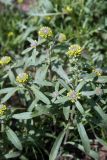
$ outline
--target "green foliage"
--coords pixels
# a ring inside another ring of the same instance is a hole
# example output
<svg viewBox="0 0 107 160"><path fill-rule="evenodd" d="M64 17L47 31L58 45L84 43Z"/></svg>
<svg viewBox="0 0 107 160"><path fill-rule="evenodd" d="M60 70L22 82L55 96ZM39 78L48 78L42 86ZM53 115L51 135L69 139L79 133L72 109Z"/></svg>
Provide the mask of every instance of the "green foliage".
<svg viewBox="0 0 107 160"><path fill-rule="evenodd" d="M103 146L107 147L107 140L106 136L107 124L107 95L106 82L107 84L106 47L107 31L106 6L107 2L102 0L85 0L63 0L65 1L57 0L45 0L36 1L31 7L30 12L25 13L20 9L20 5L9 0L5 2L4 7L0 14L0 159L4 160L9 158L24 160L34 159L53 160L58 160L70 158L80 159L81 155L83 160L87 156L93 159L98 160L100 156L99 153L99 144ZM52 30L53 34L45 39L42 38L37 34L42 26L47 26ZM67 54L69 47L74 44L77 44L82 50L79 55L74 53L74 56L68 56ZM62 33L66 35L66 40L61 42L58 41L59 33ZM2 59L3 56L10 56L11 58L10 62L6 62L4 57L4 63ZM93 146L94 141L96 141L98 146L96 150ZM3 111L1 104L7 105ZM77 154L77 150L79 150L79 154Z"/></svg>

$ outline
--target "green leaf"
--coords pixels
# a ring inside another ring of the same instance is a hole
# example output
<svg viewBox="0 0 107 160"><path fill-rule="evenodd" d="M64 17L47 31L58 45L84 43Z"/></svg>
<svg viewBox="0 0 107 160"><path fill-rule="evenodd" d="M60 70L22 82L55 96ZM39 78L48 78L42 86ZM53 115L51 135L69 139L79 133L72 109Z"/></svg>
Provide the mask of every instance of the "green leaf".
<svg viewBox="0 0 107 160"><path fill-rule="evenodd" d="M44 54L39 57L36 57L38 53L37 51L36 51L32 53L31 57L28 58L27 56L24 60L25 62L25 67L32 66L37 66L43 63L44 62L46 62L47 57L48 59L48 54ZM34 50L35 50L35 49L34 48Z"/></svg>
<svg viewBox="0 0 107 160"><path fill-rule="evenodd" d="M97 82L100 83L107 83L107 76L102 76L98 77L98 78Z"/></svg>
<svg viewBox="0 0 107 160"><path fill-rule="evenodd" d="M14 114L12 117L16 119L21 119L19 120L24 119L31 119L32 117L32 112L22 112L24 113Z"/></svg>
<svg viewBox="0 0 107 160"><path fill-rule="evenodd" d="M14 41L14 44L16 44L19 43L17 44L21 43L26 40L30 33L31 33L36 30L36 27L29 26L27 29L26 27L26 29L23 33L18 36L17 37Z"/></svg>
<svg viewBox="0 0 107 160"><path fill-rule="evenodd" d="M103 89L103 93L107 93L107 89Z"/></svg>
<svg viewBox="0 0 107 160"><path fill-rule="evenodd" d="M90 73L92 74L88 74L84 75L83 79L86 81L93 81L93 80L96 76L96 74L94 73Z"/></svg>
<svg viewBox="0 0 107 160"><path fill-rule="evenodd" d="M59 78L59 83L67 90L68 90L69 92L70 88L66 83L64 80L60 79Z"/></svg>
<svg viewBox="0 0 107 160"><path fill-rule="evenodd" d="M100 106L95 106L94 108L100 116L102 118L101 123L100 125L107 129L107 113L106 115Z"/></svg>
<svg viewBox="0 0 107 160"><path fill-rule="evenodd" d="M18 89L19 88L14 88L10 90L12 91L10 92L9 92L1 99L1 103L3 103L7 101L11 96L12 98L12 96Z"/></svg>
<svg viewBox="0 0 107 160"><path fill-rule="evenodd" d="M12 82L10 83L14 83L15 81L15 77L11 69L9 69L8 73L10 81Z"/></svg>
<svg viewBox="0 0 107 160"><path fill-rule="evenodd" d="M35 117L37 117L43 115L50 115L48 114L50 113L45 110L41 110L39 111L34 111L32 114L33 119Z"/></svg>
<svg viewBox="0 0 107 160"><path fill-rule="evenodd" d="M0 0L0 1L6 5L12 5L12 0L7 0L3 1L5 0Z"/></svg>
<svg viewBox="0 0 107 160"><path fill-rule="evenodd" d="M45 80L48 69L48 66L46 65L44 65L38 69L36 73L34 83L36 83L40 85L41 86L48 85L52 85L52 83Z"/></svg>
<svg viewBox="0 0 107 160"><path fill-rule="evenodd" d="M20 160L28 160L28 158L27 158L23 155L21 155L20 158Z"/></svg>
<svg viewBox="0 0 107 160"><path fill-rule="evenodd" d="M46 114L44 115L49 115L49 113L50 113L48 108L45 106L38 106L34 112L25 112L17 114L14 114L12 117L16 119L23 120L27 119L25 120L29 119L33 119L32 118L40 116ZM34 105L34 107L35 107L35 106Z"/></svg>
<svg viewBox="0 0 107 160"><path fill-rule="evenodd" d="M41 105L37 104L39 105L35 105L35 110L36 111L32 112L32 116L33 118L36 117L43 115L50 115L50 107L52 106L48 105L42 105L44 104Z"/></svg>
<svg viewBox="0 0 107 160"><path fill-rule="evenodd" d="M57 158L58 152L60 147L65 134L65 130L63 130L56 139L54 143L49 156L49 160L55 160Z"/></svg>
<svg viewBox="0 0 107 160"><path fill-rule="evenodd" d="M70 82L70 80L66 72L63 70L62 66L58 66L58 68L54 66L53 66L52 70L56 72L59 76L67 82Z"/></svg>
<svg viewBox="0 0 107 160"><path fill-rule="evenodd" d="M90 153L90 145L88 137L84 127L82 123L78 123L80 124L77 124L78 131L81 138L82 143L84 147L85 152L88 154Z"/></svg>
<svg viewBox="0 0 107 160"><path fill-rule="evenodd" d="M95 106L94 108L97 112L102 118L103 120L106 115L100 106Z"/></svg>
<svg viewBox="0 0 107 160"><path fill-rule="evenodd" d="M60 97L53 103L57 104L60 103L64 104L65 102L69 101L69 98L66 96L62 96L64 97Z"/></svg>
<svg viewBox="0 0 107 160"><path fill-rule="evenodd" d="M52 86L54 85L50 82L46 80L43 81L33 82L39 85L40 86Z"/></svg>
<svg viewBox="0 0 107 160"><path fill-rule="evenodd" d="M35 107L36 104L37 106L37 100L36 100L32 101L32 102L28 108L28 112L32 112L32 111Z"/></svg>
<svg viewBox="0 0 107 160"><path fill-rule="evenodd" d="M77 108L80 112L82 114L84 114L84 110L82 106L79 101L76 101L75 104Z"/></svg>
<svg viewBox="0 0 107 160"><path fill-rule="evenodd" d="M47 72L48 68L48 66L46 65L44 65L38 69L35 76L35 81L43 81L46 77Z"/></svg>
<svg viewBox="0 0 107 160"><path fill-rule="evenodd" d="M11 152L9 153L4 155L4 156L6 159L15 158L19 156L21 154L18 152Z"/></svg>
<svg viewBox="0 0 107 160"><path fill-rule="evenodd" d="M66 121L67 120L69 119L70 107L71 106L66 106L68 107L63 107L63 113L65 117Z"/></svg>
<svg viewBox="0 0 107 160"><path fill-rule="evenodd" d="M29 15L34 16L44 17L45 16L53 16L62 15L62 12L60 12L54 13L56 12L52 13L38 13L34 12L36 13L30 11L29 14Z"/></svg>
<svg viewBox="0 0 107 160"><path fill-rule="evenodd" d="M50 0L46 0L44 1L40 1L44 4L41 5L45 7L43 8L47 11L51 11L53 8L52 2Z"/></svg>
<svg viewBox="0 0 107 160"><path fill-rule="evenodd" d="M11 92L11 91L16 89L16 87L11 87L9 88L5 88L0 90L0 94L3 94Z"/></svg>
<svg viewBox="0 0 107 160"><path fill-rule="evenodd" d="M85 81L81 81L77 86L75 90L77 92L79 92L81 89L86 83Z"/></svg>
<svg viewBox="0 0 107 160"><path fill-rule="evenodd" d="M80 93L84 96L88 96L87 97L95 95L97 93L94 91L83 91Z"/></svg>
<svg viewBox="0 0 107 160"><path fill-rule="evenodd" d="M46 104L50 104L50 102L48 98L39 90L36 88L37 87L33 85L31 88L37 98Z"/></svg>
<svg viewBox="0 0 107 160"><path fill-rule="evenodd" d="M23 55L29 52L34 48L30 47L26 49L22 52L22 56Z"/></svg>
<svg viewBox="0 0 107 160"><path fill-rule="evenodd" d="M22 150L22 145L19 139L14 131L8 127L6 129L6 133L8 138L11 142L18 150Z"/></svg>
<svg viewBox="0 0 107 160"><path fill-rule="evenodd" d="M27 36L27 40L31 43L35 42L34 41L32 38L28 37Z"/></svg>

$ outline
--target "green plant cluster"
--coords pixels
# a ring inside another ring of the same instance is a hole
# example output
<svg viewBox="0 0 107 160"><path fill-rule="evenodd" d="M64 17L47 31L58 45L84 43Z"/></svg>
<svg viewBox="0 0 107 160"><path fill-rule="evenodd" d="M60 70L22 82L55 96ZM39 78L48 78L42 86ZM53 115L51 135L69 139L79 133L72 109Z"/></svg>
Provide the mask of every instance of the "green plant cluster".
<svg viewBox="0 0 107 160"><path fill-rule="evenodd" d="M90 159L99 160L100 158L100 146L107 147L107 95L107 89L106 52L106 45L107 33L106 29L107 25L106 12L106 1L102 0L96 1L98 0L75 0L66 0L62 2L61 0L36 1L36 3L31 8L29 12L25 13L16 7L18 6L11 1L5 1L6 5L0 14L0 160L10 159L31 160L29 159L51 160L84 159L87 155ZM97 148L93 147L94 141L97 145Z"/></svg>

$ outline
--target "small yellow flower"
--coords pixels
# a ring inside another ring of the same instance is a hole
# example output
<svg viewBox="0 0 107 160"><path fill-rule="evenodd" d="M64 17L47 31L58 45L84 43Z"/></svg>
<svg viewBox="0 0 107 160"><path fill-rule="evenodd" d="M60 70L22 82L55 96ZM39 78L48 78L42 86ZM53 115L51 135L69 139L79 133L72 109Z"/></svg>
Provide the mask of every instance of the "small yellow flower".
<svg viewBox="0 0 107 160"><path fill-rule="evenodd" d="M73 9L69 6L67 6L62 10L66 13L71 13Z"/></svg>
<svg viewBox="0 0 107 160"><path fill-rule="evenodd" d="M19 83L26 83L27 82L29 77L28 74L24 73L20 73L16 78L16 81Z"/></svg>
<svg viewBox="0 0 107 160"><path fill-rule="evenodd" d="M10 37L14 36L14 33L12 32L8 32L8 37Z"/></svg>
<svg viewBox="0 0 107 160"><path fill-rule="evenodd" d="M2 116L4 112L1 110L0 111L0 116Z"/></svg>
<svg viewBox="0 0 107 160"><path fill-rule="evenodd" d="M60 33L58 39L58 40L61 44L63 41L66 41L66 35L62 33Z"/></svg>
<svg viewBox="0 0 107 160"><path fill-rule="evenodd" d="M69 48L68 52L66 54L70 56L77 56L81 55L82 48L78 45L76 44L72 45L69 47Z"/></svg>
<svg viewBox="0 0 107 160"><path fill-rule="evenodd" d="M42 27L39 31L38 33L40 37L45 38L45 39L51 37L52 37L53 34L51 28L47 27Z"/></svg>
<svg viewBox="0 0 107 160"><path fill-rule="evenodd" d="M81 94L80 93L73 90L70 90L67 94L67 95L70 99L72 103L76 102L79 98L80 100L80 96Z"/></svg>
<svg viewBox="0 0 107 160"><path fill-rule="evenodd" d="M0 60L0 64L3 65L5 65L11 62L11 57L7 56L3 56Z"/></svg>
<svg viewBox="0 0 107 160"><path fill-rule="evenodd" d="M22 4L24 1L25 0L17 0L17 3Z"/></svg>
<svg viewBox="0 0 107 160"><path fill-rule="evenodd" d="M52 18L52 16L45 16L44 19L48 21L50 21Z"/></svg>
<svg viewBox="0 0 107 160"><path fill-rule="evenodd" d="M2 116L7 109L7 106L3 104L0 104L0 116Z"/></svg>
<svg viewBox="0 0 107 160"><path fill-rule="evenodd" d="M95 69L93 69L92 72L94 72L97 76L101 76L102 74L102 70L99 68Z"/></svg>

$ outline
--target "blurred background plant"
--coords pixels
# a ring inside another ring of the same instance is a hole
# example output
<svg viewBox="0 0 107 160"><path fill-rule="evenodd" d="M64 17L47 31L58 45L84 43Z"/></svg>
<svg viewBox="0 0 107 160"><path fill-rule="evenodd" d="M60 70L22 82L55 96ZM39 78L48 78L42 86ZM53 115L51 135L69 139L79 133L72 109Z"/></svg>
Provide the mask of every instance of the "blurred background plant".
<svg viewBox="0 0 107 160"><path fill-rule="evenodd" d="M0 0L0 5L1 9L0 16L0 114L0 159L11 159L9 158L24 160L36 159L51 160L92 159L106 159L106 155L101 152L103 146L106 154L107 141L106 134L107 136L107 96L106 98L107 91L106 87L107 79L107 68L106 64L107 52L106 48L107 32L107 25L106 10L107 2L104 0L49 0L34 0L30 1L26 0L19 0L15 1L9 0ZM4 111L3 106L6 106Z"/></svg>

